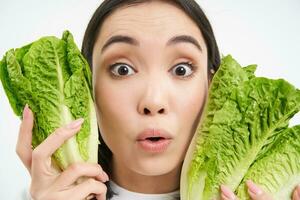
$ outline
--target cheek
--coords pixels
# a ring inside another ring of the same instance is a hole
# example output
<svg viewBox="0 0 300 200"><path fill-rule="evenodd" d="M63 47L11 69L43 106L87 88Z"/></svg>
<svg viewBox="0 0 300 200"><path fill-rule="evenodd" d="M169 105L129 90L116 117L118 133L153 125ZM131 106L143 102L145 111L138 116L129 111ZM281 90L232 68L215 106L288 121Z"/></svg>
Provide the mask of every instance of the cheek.
<svg viewBox="0 0 300 200"><path fill-rule="evenodd" d="M207 84L202 83L197 85L189 90L189 93L185 93L182 97L181 100L178 105L179 105L180 112L179 117L179 121L182 125L181 130L181 134L182 132L181 138L185 138L185 140L191 139L194 133L200 117L202 113L201 113L205 102L207 90Z"/></svg>
<svg viewBox="0 0 300 200"><path fill-rule="evenodd" d="M127 107L123 105L126 104L126 99L122 98L124 96L118 92L115 91L114 88L110 87L109 84L105 85L104 84L96 88L96 100L97 106L99 113L102 118L113 118L117 117L120 113L125 112L121 109L125 109Z"/></svg>
<svg viewBox="0 0 300 200"><path fill-rule="evenodd" d="M120 146L120 140L124 141L124 137L127 141L128 137L125 133L124 135L125 130L133 130L132 119L133 121L132 111L134 107L135 99L136 94L132 94L129 92L134 91L130 87L131 84L127 84L126 86L118 84L114 81L109 80L105 77L97 77L99 81L95 83L95 95L97 110L98 118L98 122L101 134L103 139L108 146L113 150Z"/></svg>
<svg viewBox="0 0 300 200"><path fill-rule="evenodd" d="M95 87L95 95L98 117L98 121L101 134L104 140L109 143L111 141L107 141L107 138L114 142L114 138L118 137L116 134L120 133L120 130L124 122L122 122L122 116L124 116L126 112L127 106L123 106L128 103L123 97L122 93L115 90L111 84L102 81L97 83ZM110 135L110 137L106 136Z"/></svg>

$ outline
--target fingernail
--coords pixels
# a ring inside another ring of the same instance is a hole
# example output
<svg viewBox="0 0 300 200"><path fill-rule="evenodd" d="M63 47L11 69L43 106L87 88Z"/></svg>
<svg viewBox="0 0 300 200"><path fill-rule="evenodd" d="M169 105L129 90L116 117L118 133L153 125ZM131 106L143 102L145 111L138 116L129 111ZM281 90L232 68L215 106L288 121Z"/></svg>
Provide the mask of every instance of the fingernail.
<svg viewBox="0 0 300 200"><path fill-rule="evenodd" d="M234 194L229 188L224 185L221 185L220 189L221 189L222 194L226 199L233 200L235 199L235 195Z"/></svg>
<svg viewBox="0 0 300 200"><path fill-rule="evenodd" d="M29 110L27 102L23 110L23 119L27 118L29 114Z"/></svg>
<svg viewBox="0 0 300 200"><path fill-rule="evenodd" d="M298 199L300 199L300 183L297 187L297 191Z"/></svg>
<svg viewBox="0 0 300 200"><path fill-rule="evenodd" d="M106 182L109 181L109 177L104 171L102 172L105 178Z"/></svg>
<svg viewBox="0 0 300 200"><path fill-rule="evenodd" d="M67 125L67 128L73 129L77 128L83 123L84 119L82 118L80 118L72 122Z"/></svg>
<svg viewBox="0 0 300 200"><path fill-rule="evenodd" d="M250 180L248 180L247 182L246 180L246 184L248 187L248 191L257 196L258 195L262 194L263 192L261 189Z"/></svg>

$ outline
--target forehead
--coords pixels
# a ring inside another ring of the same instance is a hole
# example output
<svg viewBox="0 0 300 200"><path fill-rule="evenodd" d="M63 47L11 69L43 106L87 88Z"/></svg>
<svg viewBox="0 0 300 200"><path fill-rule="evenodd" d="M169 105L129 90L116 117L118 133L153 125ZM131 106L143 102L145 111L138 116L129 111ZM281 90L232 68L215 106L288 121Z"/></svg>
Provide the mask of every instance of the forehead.
<svg viewBox="0 0 300 200"><path fill-rule="evenodd" d="M179 8L174 4L168 1L151 1L135 5L127 6L122 7L116 10L109 16L105 19L102 25L101 30L98 36L98 43L102 44L110 37L118 34L129 35L133 36L138 39L146 39L164 41L175 35L190 35L196 38L200 43L204 43L201 32L196 24L184 11Z"/></svg>

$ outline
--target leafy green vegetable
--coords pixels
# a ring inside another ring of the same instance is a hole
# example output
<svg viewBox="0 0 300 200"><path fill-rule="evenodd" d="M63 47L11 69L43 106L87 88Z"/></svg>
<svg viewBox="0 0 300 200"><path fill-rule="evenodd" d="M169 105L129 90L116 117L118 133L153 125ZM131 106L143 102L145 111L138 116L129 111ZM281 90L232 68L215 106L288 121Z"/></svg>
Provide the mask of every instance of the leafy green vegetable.
<svg viewBox="0 0 300 200"><path fill-rule="evenodd" d="M269 150L260 156L253 164L248 171L244 177L243 181L237 189L237 193L240 199L250 199L247 193L245 185L245 180L251 179L256 183L262 186L265 191L269 191L274 197L274 199L282 200L283 199L291 199L291 194L297 184L298 186L300 179L300 160L299 162L300 154L300 125L291 128L283 129L281 134L275 141L271 143Z"/></svg>
<svg viewBox="0 0 300 200"><path fill-rule="evenodd" d="M77 135L70 139L60 148L54 153L53 157L57 164L61 169L65 169L69 164L77 162L90 162L97 163L98 143L98 130L95 110L93 101L92 90L91 74L89 66L77 47L70 32L65 31L61 39L51 36L42 38L24 47L7 51L0 63L0 78L5 91L11 106L14 112L17 116L22 116L23 109L26 103L27 103L33 112L35 117L32 146L36 147L50 134L56 129L76 119L81 117L85 119L81 129Z"/></svg>
<svg viewBox="0 0 300 200"><path fill-rule="evenodd" d="M295 185L295 179L300 177L300 147L300 134L299 127L288 129L288 122L300 109L300 91L282 79L274 80L261 77L255 77L254 73L256 66L241 67L231 56L227 56L222 59L221 66L212 81L206 106L196 132L186 155L181 176L181 199L185 200L208 199L219 198L219 186L224 183L234 191L238 188L238 194L241 199L246 199L244 180L251 179L265 186L266 190L275 194L282 194L282 198L291 194L292 189ZM283 143L287 137L295 140L293 144L288 142ZM279 160L275 163L268 163L277 156ZM279 172L278 169L289 170L284 173ZM299 167L291 168L291 164ZM288 183L288 187L282 187Z"/></svg>

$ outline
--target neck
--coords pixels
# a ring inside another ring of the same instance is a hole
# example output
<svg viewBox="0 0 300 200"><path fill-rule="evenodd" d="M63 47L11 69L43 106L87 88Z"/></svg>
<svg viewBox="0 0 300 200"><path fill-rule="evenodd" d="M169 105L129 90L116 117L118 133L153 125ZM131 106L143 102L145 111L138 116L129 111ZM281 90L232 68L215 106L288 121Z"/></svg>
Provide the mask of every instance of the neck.
<svg viewBox="0 0 300 200"><path fill-rule="evenodd" d="M149 194L156 194L169 193L175 191L179 189L180 177L181 165L166 174L151 176L140 174L127 168L114 160L113 157L112 168L112 180L118 185L130 191L135 192Z"/></svg>

